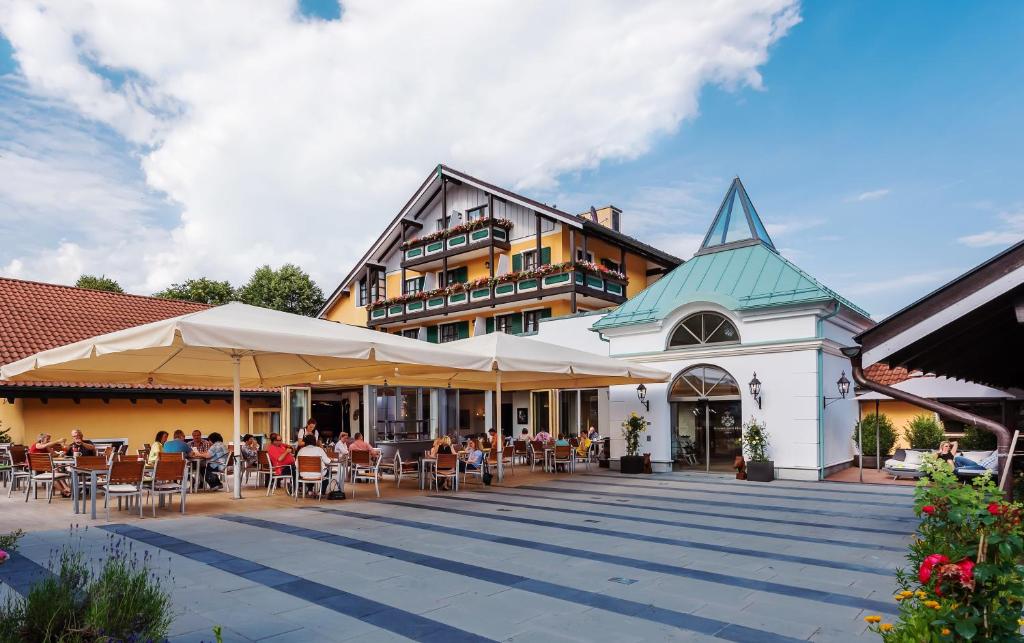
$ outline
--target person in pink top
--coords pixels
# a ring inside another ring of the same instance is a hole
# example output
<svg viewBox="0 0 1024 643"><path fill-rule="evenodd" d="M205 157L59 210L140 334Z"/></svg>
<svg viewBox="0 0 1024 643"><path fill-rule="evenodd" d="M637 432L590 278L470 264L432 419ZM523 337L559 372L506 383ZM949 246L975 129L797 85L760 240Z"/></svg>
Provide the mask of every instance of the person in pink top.
<svg viewBox="0 0 1024 643"><path fill-rule="evenodd" d="M348 445L348 451L371 451L372 447L364 439L362 433L356 433L352 441Z"/></svg>

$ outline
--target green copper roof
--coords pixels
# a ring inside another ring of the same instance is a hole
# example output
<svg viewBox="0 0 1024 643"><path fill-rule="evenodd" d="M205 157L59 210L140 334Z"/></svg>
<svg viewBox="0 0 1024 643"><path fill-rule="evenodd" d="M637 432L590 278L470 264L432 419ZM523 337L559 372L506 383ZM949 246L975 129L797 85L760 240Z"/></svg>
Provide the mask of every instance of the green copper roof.
<svg viewBox="0 0 1024 643"><path fill-rule="evenodd" d="M867 313L822 284L763 243L758 243L695 256L599 320L592 328L597 330L626 325L658 321L664 319L680 306L691 301L709 301L737 311L795 304L835 301L867 317Z"/></svg>

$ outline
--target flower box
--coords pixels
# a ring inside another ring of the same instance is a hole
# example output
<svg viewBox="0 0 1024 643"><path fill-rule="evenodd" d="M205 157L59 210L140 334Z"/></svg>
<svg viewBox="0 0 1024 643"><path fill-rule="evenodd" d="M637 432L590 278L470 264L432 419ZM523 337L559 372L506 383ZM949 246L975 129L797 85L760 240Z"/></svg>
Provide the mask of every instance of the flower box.
<svg viewBox="0 0 1024 643"><path fill-rule="evenodd" d="M514 282L507 282L495 286L494 292L496 297L511 295L516 292L516 287Z"/></svg>
<svg viewBox="0 0 1024 643"><path fill-rule="evenodd" d="M562 273L543 277L543 286L551 286L569 283L571 278L571 273Z"/></svg>
<svg viewBox="0 0 1024 643"><path fill-rule="evenodd" d="M382 308L377 308L372 310L370 314L372 319L381 319L386 317L387 313L386 309Z"/></svg>
<svg viewBox="0 0 1024 643"><path fill-rule="evenodd" d="M618 283L610 281L605 281L605 290L610 294L624 296L624 290L622 285Z"/></svg>
<svg viewBox="0 0 1024 643"><path fill-rule="evenodd" d="M591 288L599 290L604 290L604 280L598 277L591 275L586 275L586 285Z"/></svg>
<svg viewBox="0 0 1024 643"><path fill-rule="evenodd" d="M506 229L498 227L492 229L493 239L501 241L508 241L508 233Z"/></svg>
<svg viewBox="0 0 1024 643"><path fill-rule="evenodd" d="M454 236L447 240L447 247L452 248L462 246L467 244L467 236L464 234L460 235Z"/></svg>
<svg viewBox="0 0 1024 643"><path fill-rule="evenodd" d="M424 302L421 300L417 301L413 301L408 303L406 307L407 311L411 313L423 310L424 306Z"/></svg>
<svg viewBox="0 0 1024 643"><path fill-rule="evenodd" d="M423 255L424 249L421 245L420 247L410 248L405 253L405 259L408 260L414 259Z"/></svg>
<svg viewBox="0 0 1024 643"><path fill-rule="evenodd" d="M470 301L476 301L489 298L490 296L490 288L482 288L470 291Z"/></svg>
<svg viewBox="0 0 1024 643"><path fill-rule="evenodd" d="M525 279L520 281L516 282L516 288L517 292L528 292L536 290L538 286L538 279Z"/></svg>
<svg viewBox="0 0 1024 643"><path fill-rule="evenodd" d="M425 249L425 254L434 254L440 252L444 249L444 241L438 241L428 244Z"/></svg>
<svg viewBox="0 0 1024 643"><path fill-rule="evenodd" d="M583 273L576 271L578 272L574 272L574 280L577 285L583 285L585 282L585 276Z"/></svg>
<svg viewBox="0 0 1024 643"><path fill-rule="evenodd" d="M405 310L405 305L394 305L387 308L388 316L396 316L404 314Z"/></svg>
<svg viewBox="0 0 1024 643"><path fill-rule="evenodd" d="M480 241L486 239L490 236L490 228L485 228L483 229L477 230L470 233L470 241L473 242Z"/></svg>
<svg viewBox="0 0 1024 643"><path fill-rule="evenodd" d="M445 300L443 297L436 297L427 300L427 309L434 309L439 308L444 306Z"/></svg>
<svg viewBox="0 0 1024 643"><path fill-rule="evenodd" d="M449 305L464 303L467 299L467 293L463 292L453 294L448 297L448 301Z"/></svg>

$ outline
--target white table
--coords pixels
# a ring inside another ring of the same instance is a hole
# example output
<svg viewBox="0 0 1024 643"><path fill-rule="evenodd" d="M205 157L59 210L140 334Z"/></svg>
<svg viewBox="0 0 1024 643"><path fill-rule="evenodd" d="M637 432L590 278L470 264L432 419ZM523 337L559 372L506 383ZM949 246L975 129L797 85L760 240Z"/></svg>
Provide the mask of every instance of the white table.
<svg viewBox="0 0 1024 643"><path fill-rule="evenodd" d="M424 457L420 460L419 475L419 485L421 490L425 490L427 486L427 476L428 470L432 471L436 468L437 458Z"/></svg>

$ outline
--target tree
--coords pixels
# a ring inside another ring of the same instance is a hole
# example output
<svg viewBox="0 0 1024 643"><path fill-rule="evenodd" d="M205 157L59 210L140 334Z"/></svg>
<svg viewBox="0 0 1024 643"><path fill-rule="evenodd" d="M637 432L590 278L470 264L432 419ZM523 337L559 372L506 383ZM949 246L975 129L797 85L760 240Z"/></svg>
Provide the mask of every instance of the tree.
<svg viewBox="0 0 1024 643"><path fill-rule="evenodd" d="M225 304L238 298L235 290L228 281L217 281L204 278L188 279L182 283L176 283L164 290L154 294L155 298L176 299L215 305Z"/></svg>
<svg viewBox="0 0 1024 643"><path fill-rule="evenodd" d="M944 438L944 430L942 426L933 415L922 414L914 417L906 424L905 435L912 449L937 449Z"/></svg>
<svg viewBox="0 0 1024 643"><path fill-rule="evenodd" d="M238 298L245 303L307 316L315 316L325 303L325 298L321 290L303 270L292 264L286 264L274 271L268 264L258 268L248 282L238 290Z"/></svg>
<svg viewBox="0 0 1024 643"><path fill-rule="evenodd" d="M108 278L104 275L98 276L84 274L80 276L75 285L76 287L81 288L119 293L123 294L125 291L115 280Z"/></svg>

